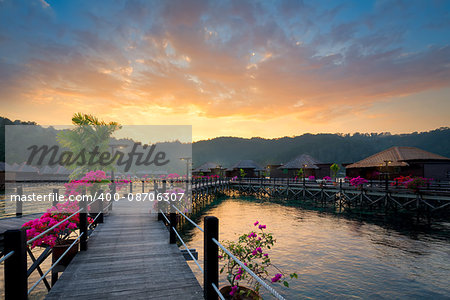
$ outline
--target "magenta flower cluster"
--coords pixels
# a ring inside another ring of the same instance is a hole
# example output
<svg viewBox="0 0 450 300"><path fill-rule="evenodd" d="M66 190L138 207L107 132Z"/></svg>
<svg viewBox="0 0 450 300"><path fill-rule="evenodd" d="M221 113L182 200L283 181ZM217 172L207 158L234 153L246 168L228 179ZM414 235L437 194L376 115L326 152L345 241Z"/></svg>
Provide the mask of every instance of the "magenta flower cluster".
<svg viewBox="0 0 450 300"><path fill-rule="evenodd" d="M271 278L272 283L278 282L283 276L282 274L278 273L276 274L275 275L272 279Z"/></svg>
<svg viewBox="0 0 450 300"><path fill-rule="evenodd" d="M289 287L288 279L298 278L296 273L286 274L272 263L268 253L264 253L273 247L275 240L272 234L264 230L268 227L256 220L253 224L257 229L245 234L241 235L237 241L223 241L226 248L256 275L264 280L271 280L272 283L281 282L284 286ZM249 284L254 291L258 293L260 286L249 274L224 251L221 251L219 258L225 262L219 272L227 271L227 278L231 286L230 296L234 299L245 292L239 289L244 281Z"/></svg>
<svg viewBox="0 0 450 300"><path fill-rule="evenodd" d="M350 180L350 184L355 187L359 187L367 183L368 181L365 179L359 176L351 179Z"/></svg>
<svg viewBox="0 0 450 300"><path fill-rule="evenodd" d="M37 236L48 229L59 223L79 209L77 201L65 201L67 202L57 204L56 206L49 209L41 217L28 221L21 226L26 229L26 234L28 240ZM77 214L65 221L46 234L34 241L31 245L32 249L37 246L48 246L53 247L59 242L62 236L74 231L78 228L79 218L79 214ZM88 222L92 224L92 219L88 217Z"/></svg>

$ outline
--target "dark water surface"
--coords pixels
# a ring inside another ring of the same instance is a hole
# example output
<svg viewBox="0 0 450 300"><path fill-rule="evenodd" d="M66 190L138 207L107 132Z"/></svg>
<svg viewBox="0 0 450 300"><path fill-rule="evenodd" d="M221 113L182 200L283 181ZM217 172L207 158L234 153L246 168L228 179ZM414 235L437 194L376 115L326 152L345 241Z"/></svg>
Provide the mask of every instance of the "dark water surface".
<svg viewBox="0 0 450 300"><path fill-rule="evenodd" d="M237 199L227 199L203 214L219 217L220 240L229 239L236 240L239 235L253 229L253 223L257 221L267 225L267 230L273 233L277 241L270 253L273 262L289 273L294 271L299 275L299 279L292 282L290 290L276 284L276 289L288 299L446 299L450 299L450 241L447 237L430 232L402 232L366 222L362 222L330 214L294 207L288 207L278 204ZM198 229L192 229L186 234L192 238L187 246L199 250L199 259L203 260L203 235ZM200 283L204 281L195 263L189 262ZM272 299L262 287L264 299ZM225 284L225 276L221 275L221 283ZM198 222L203 228L203 216Z"/></svg>

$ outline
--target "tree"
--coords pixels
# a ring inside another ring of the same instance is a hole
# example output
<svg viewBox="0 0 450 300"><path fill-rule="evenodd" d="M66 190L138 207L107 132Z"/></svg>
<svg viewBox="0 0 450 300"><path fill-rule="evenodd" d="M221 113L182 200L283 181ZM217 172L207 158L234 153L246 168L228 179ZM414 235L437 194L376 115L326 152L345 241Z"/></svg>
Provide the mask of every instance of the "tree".
<svg viewBox="0 0 450 300"><path fill-rule="evenodd" d="M333 177L337 177L336 176L340 168L338 164L334 163L330 166L330 169L332 172Z"/></svg>
<svg viewBox="0 0 450 300"><path fill-rule="evenodd" d="M240 172L240 177L243 178L247 175L243 169L241 167Z"/></svg>
<svg viewBox="0 0 450 300"><path fill-rule="evenodd" d="M61 146L69 149L76 156L83 151L87 154L96 148L99 153L109 152L109 142L112 133L121 128L121 126L116 122L111 122L107 123L98 119L94 116L89 114L75 113L72 119L72 122L75 128L68 130L62 130L57 135L57 140ZM88 164L82 161L81 155L76 161L65 166L70 170L74 170L70 176L71 179L78 178L90 171L97 170L109 171L114 170L113 164L102 165L101 163Z"/></svg>

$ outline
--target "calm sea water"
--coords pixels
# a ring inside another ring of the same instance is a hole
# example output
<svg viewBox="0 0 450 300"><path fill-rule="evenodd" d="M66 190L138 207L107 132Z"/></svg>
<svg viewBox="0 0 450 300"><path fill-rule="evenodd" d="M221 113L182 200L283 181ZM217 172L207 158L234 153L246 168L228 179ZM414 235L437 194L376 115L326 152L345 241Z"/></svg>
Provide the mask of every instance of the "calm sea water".
<svg viewBox="0 0 450 300"><path fill-rule="evenodd" d="M276 284L276 289L288 299L450 299L450 238L431 232L402 232L366 222L357 221L331 214L291 207L287 207L274 203L250 201L241 199L227 199L208 211L203 215L213 215L219 218L220 240L235 240L240 234L252 230L255 220L267 225L267 230L273 233L277 241L276 245L271 251L272 262L288 272L296 272L300 278L292 282L289 289ZM199 258L203 259L203 235L198 229L192 229L187 234L190 238L188 246L199 250ZM199 280L203 282L201 273L193 262L188 262ZM221 275L221 283L226 284L225 276ZM264 297L271 298L262 287ZM203 226L202 218L197 221Z"/></svg>

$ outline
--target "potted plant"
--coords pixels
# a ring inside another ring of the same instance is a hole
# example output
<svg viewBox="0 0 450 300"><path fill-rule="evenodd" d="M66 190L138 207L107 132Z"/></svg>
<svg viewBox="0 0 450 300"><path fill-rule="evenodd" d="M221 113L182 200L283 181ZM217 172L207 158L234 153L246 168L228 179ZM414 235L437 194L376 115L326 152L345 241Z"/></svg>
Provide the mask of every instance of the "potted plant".
<svg viewBox="0 0 450 300"><path fill-rule="evenodd" d="M287 274L272 263L268 251L272 248L276 241L271 233L266 232L266 225L261 225L257 220L254 224L256 229L241 235L237 241L223 241L224 246L237 258L254 273L262 279L272 283L283 283L284 286L289 287L288 279L298 278L296 273ZM241 300L248 299L261 299L259 292L261 284L257 281L224 251L220 249L219 259L225 263L220 270L220 274L226 272L229 285L222 287L220 290L225 299Z"/></svg>
<svg viewBox="0 0 450 300"><path fill-rule="evenodd" d="M53 248L53 261L56 261L68 248L74 240L72 235L79 227L79 213L73 216L33 242L30 246L31 250L37 246L42 247L49 247ZM79 209L77 201L67 201L63 203L59 203L55 206L49 209L41 217L28 221L21 226L26 229L27 240L32 239L65 219ZM62 265L67 266L78 251L78 242L59 263ZM88 217L88 223L90 224L94 221Z"/></svg>

